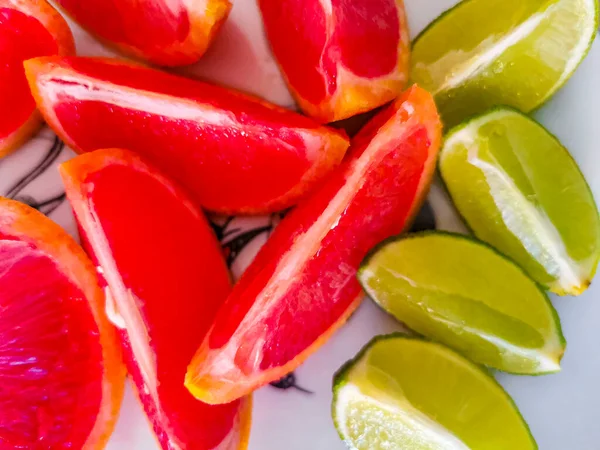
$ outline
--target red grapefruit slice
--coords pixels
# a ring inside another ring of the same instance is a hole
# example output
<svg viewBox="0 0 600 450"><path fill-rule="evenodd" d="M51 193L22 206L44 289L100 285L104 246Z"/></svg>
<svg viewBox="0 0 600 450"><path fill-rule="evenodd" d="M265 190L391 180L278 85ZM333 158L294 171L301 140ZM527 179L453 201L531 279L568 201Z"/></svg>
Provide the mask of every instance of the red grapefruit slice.
<svg viewBox="0 0 600 450"><path fill-rule="evenodd" d="M370 249L383 240L402 231L406 223L418 209L431 181L441 137L441 124L432 97L422 89L413 87L401 96L392 106L375 117L355 138L349 158L318 191L305 200L283 220L237 284L220 311L213 327L192 361L186 377L186 386L200 400L210 403L229 402L283 376L297 367L338 329L358 305L362 294L356 275L357 267Z"/></svg>
<svg viewBox="0 0 600 450"><path fill-rule="evenodd" d="M49 219L29 206L0 197L0 319L1 353L0 360L0 448L5 449L83 449L87 450L103 448L113 429L121 403L125 378L116 332L104 315L104 295L99 287L95 268L83 251L69 235Z"/></svg>
<svg viewBox="0 0 600 450"><path fill-rule="evenodd" d="M23 61L37 56L73 54L75 49L72 35L66 22L45 0L0 0L0 157L4 156L17 148L36 132L43 122L35 107L35 103L28 86L23 67Z"/></svg>
<svg viewBox="0 0 600 450"><path fill-rule="evenodd" d="M340 163L349 144L344 134L316 123L309 119L242 94L204 83L117 61L80 58L40 58L26 62L27 73L33 93L46 120L71 147L81 152L116 147L132 150L146 157L166 173L186 187L198 203L208 209L224 213L249 213L270 212L286 208L294 204Z"/></svg>
<svg viewBox="0 0 600 450"><path fill-rule="evenodd" d="M111 44L123 52L159 65L171 66L191 64L195 62L204 54L231 10L231 3L227 0L149 0L56 0L57 4L82 26L103 41Z"/></svg>
<svg viewBox="0 0 600 450"><path fill-rule="evenodd" d="M218 243L206 219L191 203L182 191L131 152L122 150L101 150L76 157L60 167L69 201L72 205L88 246L104 275L113 307L110 315L121 331L125 359L148 417L163 448L168 449L210 450L217 449L228 450L246 447L250 422L250 400L243 400L216 407L204 404L193 398L183 385L187 365L212 323L217 311L230 291L230 278Z"/></svg>
<svg viewBox="0 0 600 450"><path fill-rule="evenodd" d="M302 109L309 115L323 122L330 122L344 119L380 106L394 99L400 94L408 79L410 40L403 0L258 0L271 46L290 88Z"/></svg>

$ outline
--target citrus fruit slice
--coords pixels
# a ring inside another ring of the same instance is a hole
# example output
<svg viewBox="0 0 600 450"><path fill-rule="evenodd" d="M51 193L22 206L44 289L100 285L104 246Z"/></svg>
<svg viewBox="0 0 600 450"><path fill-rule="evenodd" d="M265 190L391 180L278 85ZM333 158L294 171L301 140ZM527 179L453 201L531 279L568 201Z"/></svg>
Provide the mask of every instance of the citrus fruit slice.
<svg viewBox="0 0 600 450"><path fill-rule="evenodd" d="M112 45L125 53L159 65L172 66L191 64L195 62L204 54L231 10L231 3L227 0L205 0L201 2L182 0L84 0L56 0L57 4L70 16L83 27L103 41Z"/></svg>
<svg viewBox="0 0 600 450"><path fill-rule="evenodd" d="M358 266L368 251L379 242L402 231L405 225L418 210L431 182L440 141L441 125L432 97L422 89L413 87L402 95L396 102L373 119L355 138L350 158L345 161L320 188L284 218L237 284L220 311L212 328L190 365L185 384L196 397L209 403L223 403L240 397L267 383L277 380L296 368L340 327L359 304L363 294L355 276Z"/></svg>
<svg viewBox="0 0 600 450"><path fill-rule="evenodd" d="M366 259L359 271L359 279L366 293L379 305L416 332L456 349L474 361L508 372L522 374L540 374L560 371L560 361L565 349L565 342L557 314L545 293L515 264L486 245L462 235L438 232L426 232L392 240L382 245Z"/></svg>
<svg viewBox="0 0 600 450"><path fill-rule="evenodd" d="M270 44L290 87L304 112L323 122L337 121L378 107L396 98L405 86L408 77L410 40L403 0L289 0L285 2L278 0L260 0L259 4Z"/></svg>
<svg viewBox="0 0 600 450"><path fill-rule="evenodd" d="M116 331L104 315L105 299L99 286L95 268L83 251L67 233L49 219L29 206L0 197L0 326L2 341L2 356L0 360L0 446L4 449L102 449L113 429L122 400L125 377Z"/></svg>
<svg viewBox="0 0 600 450"><path fill-rule="evenodd" d="M336 426L341 437L352 450L408 449L413 450L497 450L501 449L522 450L535 450L537 446L516 406L499 384L483 369L442 345L397 334L376 337L351 361L340 370L334 380L334 395L332 412Z"/></svg>
<svg viewBox="0 0 600 450"><path fill-rule="evenodd" d="M528 112L540 106L566 82L586 55L595 37L598 26L598 0L465 0L441 16L416 38L413 46L411 78L434 95L446 126L454 126L469 116L483 112L495 105L509 105Z"/></svg>
<svg viewBox="0 0 600 450"><path fill-rule="evenodd" d="M246 448L250 422L250 400L242 400L226 405L210 406L195 400L183 386L186 367L213 320L217 310L231 289L229 275L218 243L207 221L180 189L130 152L122 150L100 150L77 157L63 164L60 168L69 201L73 207L89 251L96 260L107 286L106 290L110 301L109 316L119 329L123 344L125 359L146 413L163 448L205 450Z"/></svg>
<svg viewBox="0 0 600 450"><path fill-rule="evenodd" d="M510 109L500 108L478 117L451 131L445 142L439 165L442 177L458 210L476 235L519 263L535 280L559 294L580 294L588 287L595 272L600 256L600 220L593 196L576 163L558 140L530 118Z"/></svg>
<svg viewBox="0 0 600 450"><path fill-rule="evenodd" d="M70 146L80 152L117 147L136 151L186 187L198 203L208 209L224 213L248 213L271 212L292 206L340 162L350 143L343 133L319 125L312 120L234 91L114 60L75 58L42 58L26 62L26 69L33 93L46 120Z"/></svg>
<svg viewBox="0 0 600 450"><path fill-rule="evenodd" d="M23 62L33 57L59 54L66 55L74 53L75 48L73 38L67 24L57 11L52 8L45 0L32 1L28 0L0 0L0 157L4 156L17 148L36 132L42 123L42 119L36 108L24 73Z"/></svg>

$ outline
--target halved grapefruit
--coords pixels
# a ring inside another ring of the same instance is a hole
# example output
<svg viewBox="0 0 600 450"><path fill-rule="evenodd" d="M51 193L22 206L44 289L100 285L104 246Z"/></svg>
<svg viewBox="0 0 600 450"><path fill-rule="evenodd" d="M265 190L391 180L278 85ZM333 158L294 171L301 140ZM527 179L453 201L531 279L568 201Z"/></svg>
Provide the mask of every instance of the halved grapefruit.
<svg viewBox="0 0 600 450"><path fill-rule="evenodd" d="M113 429L122 400L125 377L116 331L104 314L105 298L99 286L95 268L84 252L64 230L33 208L18 202L0 197L0 441L1 449L82 449L87 450L103 448Z"/></svg>
<svg viewBox="0 0 600 450"><path fill-rule="evenodd" d="M362 295L356 276L358 266L369 250L384 239L401 232L418 209L431 181L441 137L441 124L432 97L422 89L415 86L404 93L393 105L376 116L355 138L349 157L315 193L305 200L283 220L242 277L221 309L211 330L193 359L187 373L186 386L199 399L208 403L222 403L231 401L283 376L297 367L338 329L358 305Z"/></svg>
<svg viewBox="0 0 600 450"><path fill-rule="evenodd" d="M231 2L227 0L100 0L55 0L58 5L83 27L105 42L112 45L123 52L159 65L172 66L191 64L195 62L204 54L231 10Z"/></svg>
<svg viewBox="0 0 600 450"><path fill-rule="evenodd" d="M292 206L340 163L349 145L346 134L320 125L310 119L243 94L205 83L114 60L78 58L39 58L26 62L27 76L39 107L50 126L73 148L81 152L114 147L132 150L147 158L172 178L184 185L198 203L208 209L224 213L248 213L271 212Z"/></svg>
<svg viewBox="0 0 600 450"><path fill-rule="evenodd" d="M42 119L36 108L24 73L23 62L28 59L39 56L56 55L69 55L74 53L75 49L73 38L68 26L60 14L44 0L0 0L0 158L17 148L35 133L42 123Z"/></svg>
<svg viewBox="0 0 600 450"><path fill-rule="evenodd" d="M187 365L212 323L217 311L231 290L230 278L218 242L206 219L179 188L130 151L112 149L97 151L80 156L63 164L60 168L68 198L74 210L87 246L97 263L106 283L111 306L109 315L120 330L126 362L147 415L163 448L168 449L210 450L228 450L246 447L250 421L250 400L246 399L225 405L211 406L198 401L183 386Z"/></svg>

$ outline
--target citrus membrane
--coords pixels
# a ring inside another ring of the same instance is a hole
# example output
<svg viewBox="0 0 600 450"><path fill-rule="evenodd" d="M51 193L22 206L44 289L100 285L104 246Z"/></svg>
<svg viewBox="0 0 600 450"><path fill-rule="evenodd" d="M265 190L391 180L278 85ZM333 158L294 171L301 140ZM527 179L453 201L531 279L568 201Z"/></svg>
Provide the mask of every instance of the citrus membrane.
<svg viewBox="0 0 600 450"><path fill-rule="evenodd" d="M440 172L456 207L476 235L516 261L538 282L558 294L580 294L588 287L595 272L600 256L600 221L594 198L577 164L559 141L533 120L511 109L499 108L477 117L453 130L447 136L439 163Z"/></svg>
<svg viewBox="0 0 600 450"><path fill-rule="evenodd" d="M411 79L434 94L443 119L447 126L453 126L469 116L482 112L495 105L504 104L529 112L542 104L566 82L586 55L596 34L598 19L598 0L467 0L460 3L433 22L413 43Z"/></svg>
<svg viewBox="0 0 600 450"><path fill-rule="evenodd" d="M367 294L379 305L416 332L448 345L475 361L504 371L523 374L537 374L560 371L559 363L566 347L557 315L544 292L516 265L487 246L462 235L439 232L426 232L388 241L371 254L362 265L358 276Z"/></svg>
<svg viewBox="0 0 600 450"><path fill-rule="evenodd" d="M524 450L538 448L516 406L499 384L483 369L449 349L439 344L397 334L377 337L366 346L356 358L345 365L334 378L334 395L332 412L337 429L341 437L351 449L364 450L404 449L417 450Z"/></svg>

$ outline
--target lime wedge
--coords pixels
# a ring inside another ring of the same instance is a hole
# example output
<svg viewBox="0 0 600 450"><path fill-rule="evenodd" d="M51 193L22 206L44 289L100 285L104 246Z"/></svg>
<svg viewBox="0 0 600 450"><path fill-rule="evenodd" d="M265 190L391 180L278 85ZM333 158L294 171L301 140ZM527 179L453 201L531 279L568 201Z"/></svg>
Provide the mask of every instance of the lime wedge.
<svg viewBox="0 0 600 450"><path fill-rule="evenodd" d="M596 34L598 15L598 0L465 0L438 18L414 41L412 57L412 80L434 94L446 126L453 126L467 117L484 111L495 105L509 105L528 112L538 107L557 91L574 72L587 53Z"/></svg>
<svg viewBox="0 0 600 450"><path fill-rule="evenodd" d="M530 118L510 109L500 108L475 118L450 132L446 139L439 162L440 172L455 205L477 237L487 242L517 262L537 281L556 293L578 295L588 287L595 272L600 256L600 222L595 202L587 183L575 162L560 142Z"/></svg>
<svg viewBox="0 0 600 450"><path fill-rule="evenodd" d="M360 269L358 277L366 292L377 304L416 332L454 348L476 362L507 372L522 374L541 374L559 371L565 344L557 314L543 291L519 267L484 244L462 235L440 232L414 234L385 243L369 256Z"/></svg>
<svg viewBox="0 0 600 450"><path fill-rule="evenodd" d="M400 335L375 337L356 358L345 365L335 377L332 413L339 434L351 449L364 450L536 450L537 445L514 403L502 388L488 373L478 366L439 344Z"/></svg>

